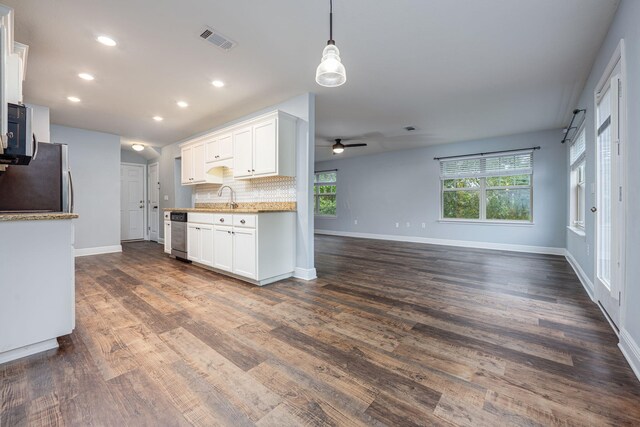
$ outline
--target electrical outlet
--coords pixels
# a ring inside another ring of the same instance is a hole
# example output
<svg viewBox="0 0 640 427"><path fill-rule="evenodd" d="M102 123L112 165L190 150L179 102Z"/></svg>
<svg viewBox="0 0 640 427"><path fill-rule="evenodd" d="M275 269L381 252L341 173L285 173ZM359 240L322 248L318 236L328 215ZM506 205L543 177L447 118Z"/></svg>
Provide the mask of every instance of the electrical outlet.
<svg viewBox="0 0 640 427"><path fill-rule="evenodd" d="M399 228L399 224L397 221L395 224L396 229L397 228Z"/></svg>
<svg viewBox="0 0 640 427"><path fill-rule="evenodd" d="M164 201L168 201L169 200L169 196L168 195L164 195Z"/></svg>
<svg viewBox="0 0 640 427"><path fill-rule="evenodd" d="M409 228L410 226L410 222L406 222L406 227Z"/></svg>
<svg viewBox="0 0 640 427"><path fill-rule="evenodd" d="M426 228L426 224L424 221L422 224L422 228L425 229Z"/></svg>
<svg viewBox="0 0 640 427"><path fill-rule="evenodd" d="M358 220L356 218L354 221L354 225L357 225L358 224Z"/></svg>

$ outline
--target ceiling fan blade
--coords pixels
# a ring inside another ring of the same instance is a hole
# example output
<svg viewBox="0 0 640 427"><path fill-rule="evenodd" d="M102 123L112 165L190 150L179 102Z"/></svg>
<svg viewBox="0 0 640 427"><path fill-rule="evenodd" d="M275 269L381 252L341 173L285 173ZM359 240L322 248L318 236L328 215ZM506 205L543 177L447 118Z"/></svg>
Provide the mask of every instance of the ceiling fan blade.
<svg viewBox="0 0 640 427"><path fill-rule="evenodd" d="M367 144L365 143L358 143L356 144L345 144L345 147L358 147L367 146Z"/></svg>

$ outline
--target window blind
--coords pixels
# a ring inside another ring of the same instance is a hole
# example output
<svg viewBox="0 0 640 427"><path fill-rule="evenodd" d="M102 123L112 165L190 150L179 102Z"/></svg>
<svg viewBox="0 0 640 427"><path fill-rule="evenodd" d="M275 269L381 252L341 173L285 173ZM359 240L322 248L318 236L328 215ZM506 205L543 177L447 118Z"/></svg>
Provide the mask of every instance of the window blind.
<svg viewBox="0 0 640 427"><path fill-rule="evenodd" d="M533 169L533 152L520 152L514 154L494 156L473 157L449 160L442 160L440 164L441 178L480 177L507 175L520 175L531 174Z"/></svg>
<svg viewBox="0 0 640 427"><path fill-rule="evenodd" d="M582 129L573 143L570 148L570 163L572 167L577 163L584 157L586 149L586 140L585 131L586 130Z"/></svg>

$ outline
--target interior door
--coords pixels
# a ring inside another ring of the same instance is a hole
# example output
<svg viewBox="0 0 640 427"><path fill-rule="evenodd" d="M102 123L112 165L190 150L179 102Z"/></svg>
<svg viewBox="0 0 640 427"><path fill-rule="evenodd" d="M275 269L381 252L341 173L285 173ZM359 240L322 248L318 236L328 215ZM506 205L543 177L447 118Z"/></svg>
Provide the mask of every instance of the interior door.
<svg viewBox="0 0 640 427"><path fill-rule="evenodd" d="M121 165L121 240L135 240L144 238L144 215L145 211L144 194L144 165Z"/></svg>
<svg viewBox="0 0 640 427"><path fill-rule="evenodd" d="M596 120L596 205L592 209L596 217L595 284L595 293L597 299L615 325L619 326L620 314L620 302L623 277L623 258L624 252L622 242L624 231L622 172L623 158L623 149L621 137L624 124L622 120L621 107L623 106L620 80L620 63L618 63L597 96Z"/></svg>
<svg viewBox="0 0 640 427"><path fill-rule="evenodd" d="M233 137L233 166L234 177L245 177L252 176L253 173L252 128L248 127L234 132Z"/></svg>
<svg viewBox="0 0 640 427"><path fill-rule="evenodd" d="M255 229L234 228L233 235L234 240L233 245L233 272L236 274L251 278L256 280L256 246Z"/></svg>
<svg viewBox="0 0 640 427"><path fill-rule="evenodd" d="M254 152L253 156L254 160L254 176L269 175L277 174L277 154L276 119L269 120L254 126L253 133L254 131Z"/></svg>
<svg viewBox="0 0 640 427"><path fill-rule="evenodd" d="M159 205L159 191L160 187L159 176L159 163L154 163L149 166L148 173L148 179L149 209L149 240L157 242L159 237L160 214Z"/></svg>
<svg viewBox="0 0 640 427"><path fill-rule="evenodd" d="M214 228L214 267L227 271L232 271L233 267L233 244L232 227L228 226L220 226L216 225Z"/></svg>

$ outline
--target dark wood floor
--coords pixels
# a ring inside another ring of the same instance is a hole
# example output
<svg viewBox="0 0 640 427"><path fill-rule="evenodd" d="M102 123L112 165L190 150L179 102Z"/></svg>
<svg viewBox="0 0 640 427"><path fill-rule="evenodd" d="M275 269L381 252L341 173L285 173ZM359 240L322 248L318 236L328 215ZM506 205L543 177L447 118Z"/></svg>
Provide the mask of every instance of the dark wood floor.
<svg viewBox="0 0 640 427"><path fill-rule="evenodd" d="M155 243L125 243L123 253L77 258L77 328L72 335L60 339L60 349L0 366L1 425L151 425L248 425L271 426L324 425L398 426L411 425L640 425L640 384L618 350L616 337L595 305L588 298L565 260L559 257L318 236L316 262L320 279L312 283L290 280L259 288L169 259Z"/></svg>

